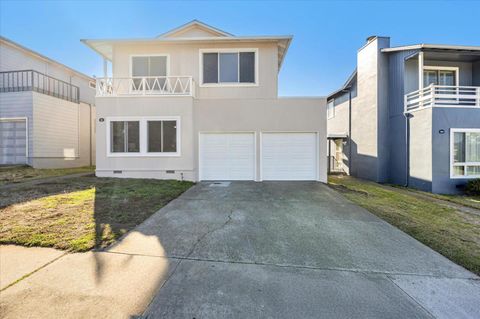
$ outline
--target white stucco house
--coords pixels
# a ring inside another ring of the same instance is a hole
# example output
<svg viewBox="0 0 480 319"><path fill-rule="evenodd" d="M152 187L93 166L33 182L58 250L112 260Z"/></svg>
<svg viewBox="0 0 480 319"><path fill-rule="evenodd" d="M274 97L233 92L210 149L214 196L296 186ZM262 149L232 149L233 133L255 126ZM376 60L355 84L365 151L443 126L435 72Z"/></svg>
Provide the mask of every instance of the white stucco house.
<svg viewBox="0 0 480 319"><path fill-rule="evenodd" d="M91 39L82 41L104 58L105 76L96 80L96 176L178 179L195 181L208 180L308 180L326 182L327 175L325 98L278 98L278 75L292 39L292 36L236 36L195 20L180 27L153 38L139 39ZM107 77L107 69L110 62L112 77Z"/></svg>
<svg viewBox="0 0 480 319"><path fill-rule="evenodd" d="M94 119L95 115L95 84L94 79L45 56L29 49L4 37L0 37L0 165L26 164L36 168L53 168L76 167L93 165L95 161Z"/></svg>

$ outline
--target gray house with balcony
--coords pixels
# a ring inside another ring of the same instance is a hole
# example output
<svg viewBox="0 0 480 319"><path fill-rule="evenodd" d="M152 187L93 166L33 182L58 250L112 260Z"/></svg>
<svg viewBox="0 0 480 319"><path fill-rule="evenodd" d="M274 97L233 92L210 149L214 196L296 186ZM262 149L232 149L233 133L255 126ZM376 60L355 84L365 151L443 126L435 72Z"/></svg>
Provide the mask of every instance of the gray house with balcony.
<svg viewBox="0 0 480 319"><path fill-rule="evenodd" d="M469 179L480 178L480 46L433 45L423 44L395 47L390 47L390 38L373 36L367 39L367 43L357 53L357 68L342 87L328 96L327 105L327 128L329 144L330 171L342 171L348 174L375 181L403 185L437 193L456 193Z"/></svg>

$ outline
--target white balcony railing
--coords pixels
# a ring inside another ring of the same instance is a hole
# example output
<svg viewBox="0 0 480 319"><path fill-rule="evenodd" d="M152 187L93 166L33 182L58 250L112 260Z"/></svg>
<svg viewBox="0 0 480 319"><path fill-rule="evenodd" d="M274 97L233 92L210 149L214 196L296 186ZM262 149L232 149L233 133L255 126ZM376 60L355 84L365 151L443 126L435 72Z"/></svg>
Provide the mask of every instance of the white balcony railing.
<svg viewBox="0 0 480 319"><path fill-rule="evenodd" d="M96 93L98 97L136 96L194 96L194 90L195 86L192 76L160 76L158 77L140 77L118 78L98 78L96 84Z"/></svg>
<svg viewBox="0 0 480 319"><path fill-rule="evenodd" d="M431 86L406 94L404 98L404 104L406 112L429 107L465 107L480 108L480 87L468 86L450 86L430 85Z"/></svg>

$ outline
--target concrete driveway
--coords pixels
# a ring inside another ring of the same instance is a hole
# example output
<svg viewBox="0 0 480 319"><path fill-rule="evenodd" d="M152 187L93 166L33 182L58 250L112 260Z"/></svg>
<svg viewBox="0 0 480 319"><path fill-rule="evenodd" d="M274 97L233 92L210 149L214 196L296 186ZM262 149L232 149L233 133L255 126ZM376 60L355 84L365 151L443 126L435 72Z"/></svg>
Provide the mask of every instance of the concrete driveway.
<svg viewBox="0 0 480 319"><path fill-rule="evenodd" d="M323 184L306 182L234 182L227 186L204 183L199 184L165 207L109 251L122 254L168 257L170 268L156 295L143 315L149 318L403 318L479 318L480 284L476 276L361 208L351 203Z"/></svg>
<svg viewBox="0 0 480 319"><path fill-rule="evenodd" d="M364 210L347 201L339 194L321 183L293 182L263 183L237 182L226 186L200 183L166 206L128 234L115 245L103 251L69 254L53 251L37 253L37 249L18 247L2 247L0 262L2 287L17 279L23 279L0 292L0 318L135 318L139 316L149 318L401 318L480 318L480 285L479 278ZM26 279L18 272L28 272ZM34 264L32 257L41 258Z"/></svg>

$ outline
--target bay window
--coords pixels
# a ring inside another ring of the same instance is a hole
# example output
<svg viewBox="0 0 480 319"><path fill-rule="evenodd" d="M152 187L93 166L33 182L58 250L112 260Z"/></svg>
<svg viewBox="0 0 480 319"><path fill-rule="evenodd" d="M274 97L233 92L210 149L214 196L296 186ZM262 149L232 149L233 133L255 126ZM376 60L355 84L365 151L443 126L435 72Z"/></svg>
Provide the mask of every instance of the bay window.
<svg viewBox="0 0 480 319"><path fill-rule="evenodd" d="M108 119L108 135L107 139L108 143L108 156L180 156L180 131L179 129L180 121L179 117L133 117L131 118Z"/></svg>
<svg viewBox="0 0 480 319"><path fill-rule="evenodd" d="M452 178L480 178L480 129L452 129L451 136L451 156L452 160L451 173Z"/></svg>
<svg viewBox="0 0 480 319"><path fill-rule="evenodd" d="M257 49L229 49L227 50L201 50L201 66L202 84L212 84L255 85L257 80Z"/></svg>

